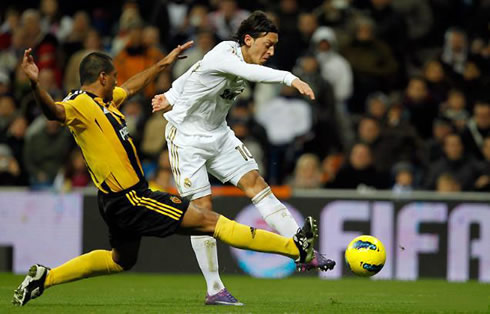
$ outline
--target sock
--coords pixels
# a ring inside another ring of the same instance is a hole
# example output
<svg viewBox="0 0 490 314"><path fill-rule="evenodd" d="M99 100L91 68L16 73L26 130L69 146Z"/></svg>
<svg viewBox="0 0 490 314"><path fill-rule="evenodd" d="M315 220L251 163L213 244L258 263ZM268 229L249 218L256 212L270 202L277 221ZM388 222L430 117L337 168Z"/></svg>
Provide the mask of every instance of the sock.
<svg viewBox="0 0 490 314"><path fill-rule="evenodd" d="M52 269L48 273L45 283L45 289L55 285L69 282L81 279L102 275L121 272L123 268L112 260L112 252L104 250L95 250L77 257L69 261L62 265Z"/></svg>
<svg viewBox="0 0 490 314"><path fill-rule="evenodd" d="M195 255L201 270L205 278L207 286L207 291L208 295L213 295L224 289L224 285L221 280L218 269L219 269L217 252L216 241L213 237L207 236L191 236L191 242Z"/></svg>
<svg viewBox="0 0 490 314"><path fill-rule="evenodd" d="M260 229L256 229L252 227L240 224L234 221L230 220L223 216L220 216L215 228L214 237L234 247L244 249L269 253L276 253L295 259L299 258L299 251L292 238L288 238Z"/></svg>
<svg viewBox="0 0 490 314"><path fill-rule="evenodd" d="M299 227L297 223L286 207L275 196L272 192L270 187L267 187L251 199L253 203L259 211L267 224L279 232L282 236L291 237L296 233Z"/></svg>

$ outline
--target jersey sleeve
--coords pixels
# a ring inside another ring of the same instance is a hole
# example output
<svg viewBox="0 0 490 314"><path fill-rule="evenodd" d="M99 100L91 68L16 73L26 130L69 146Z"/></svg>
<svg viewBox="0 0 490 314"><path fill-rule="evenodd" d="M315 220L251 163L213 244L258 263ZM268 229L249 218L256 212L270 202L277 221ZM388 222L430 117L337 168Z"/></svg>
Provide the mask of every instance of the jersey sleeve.
<svg viewBox="0 0 490 314"><path fill-rule="evenodd" d="M249 81L267 83L280 83L291 86L293 80L297 78L296 76L287 71L277 70L267 67L259 65L246 63L242 61L235 55L227 53L228 54L220 54L209 60L212 64L212 68L218 72L235 75L243 78Z"/></svg>
<svg viewBox="0 0 490 314"><path fill-rule="evenodd" d="M84 113L79 110L76 105L78 101L74 100L69 100L65 101L57 102L55 103L64 107L65 111L65 120L62 125L71 126L77 128L85 128L87 124L88 121Z"/></svg>
<svg viewBox="0 0 490 314"><path fill-rule="evenodd" d="M116 107L119 108L121 104L125 101L127 97L127 93L125 89L120 87L115 87L114 91L113 92L113 102Z"/></svg>

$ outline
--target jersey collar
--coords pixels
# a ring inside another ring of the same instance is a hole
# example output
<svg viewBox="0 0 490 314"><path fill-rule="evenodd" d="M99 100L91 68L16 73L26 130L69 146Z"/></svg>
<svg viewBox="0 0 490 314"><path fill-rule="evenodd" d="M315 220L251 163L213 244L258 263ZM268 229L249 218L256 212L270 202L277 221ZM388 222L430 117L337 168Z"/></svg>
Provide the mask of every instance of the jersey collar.
<svg viewBox="0 0 490 314"><path fill-rule="evenodd" d="M239 43L237 42L235 42L236 48L236 53L240 60L245 62L244 59L241 49L241 47Z"/></svg>

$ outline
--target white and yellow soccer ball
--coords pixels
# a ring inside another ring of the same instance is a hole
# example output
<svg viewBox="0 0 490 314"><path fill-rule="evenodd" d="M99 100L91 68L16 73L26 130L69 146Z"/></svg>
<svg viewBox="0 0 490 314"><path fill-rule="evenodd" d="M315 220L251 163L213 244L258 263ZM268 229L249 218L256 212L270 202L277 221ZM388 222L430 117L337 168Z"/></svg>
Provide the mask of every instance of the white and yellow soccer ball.
<svg viewBox="0 0 490 314"><path fill-rule="evenodd" d="M383 268L386 258L386 254L384 246L380 240L372 236L366 235L362 235L352 240L345 251L345 259L348 266L353 273L359 276L367 277L375 275Z"/></svg>

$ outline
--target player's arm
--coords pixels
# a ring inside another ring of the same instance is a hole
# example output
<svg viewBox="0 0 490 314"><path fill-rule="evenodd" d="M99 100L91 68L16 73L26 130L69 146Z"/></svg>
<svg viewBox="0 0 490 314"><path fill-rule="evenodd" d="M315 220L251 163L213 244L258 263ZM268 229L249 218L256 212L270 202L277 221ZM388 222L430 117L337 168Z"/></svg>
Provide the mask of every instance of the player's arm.
<svg viewBox="0 0 490 314"><path fill-rule="evenodd" d="M151 82L154 81L158 74L165 70L165 69L179 58L185 58L185 56L180 56L181 53L193 45L193 41L189 41L182 45L178 45L178 47L174 49L164 58L149 68L133 76L126 81L121 87L125 89L127 93L128 98L138 92Z"/></svg>
<svg viewBox="0 0 490 314"><path fill-rule="evenodd" d="M60 122L64 122L66 118L65 108L61 104L56 104L52 98L47 91L40 87L38 83L39 77L39 69L35 63L33 58L31 54L32 50L30 47L29 49L25 50L21 66L23 70L29 79L31 83L31 87L33 91L36 101L40 106L45 116L50 120L56 120Z"/></svg>
<svg viewBox="0 0 490 314"><path fill-rule="evenodd" d="M253 82L274 83L281 83L295 88L303 95L305 95L314 101L315 96L310 86L289 72L285 71L277 70L264 66L242 62L237 57L227 57L224 59L216 60L214 67L218 72L232 74Z"/></svg>

